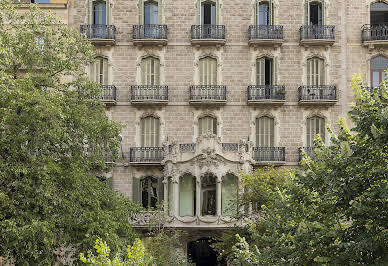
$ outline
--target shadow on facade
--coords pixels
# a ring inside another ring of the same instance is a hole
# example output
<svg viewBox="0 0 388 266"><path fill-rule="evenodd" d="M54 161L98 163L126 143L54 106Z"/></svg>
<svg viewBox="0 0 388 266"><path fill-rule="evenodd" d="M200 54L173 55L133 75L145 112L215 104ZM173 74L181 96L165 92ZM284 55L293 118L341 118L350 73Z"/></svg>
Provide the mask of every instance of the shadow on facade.
<svg viewBox="0 0 388 266"><path fill-rule="evenodd" d="M217 259L218 253L210 246L216 241L210 238L201 238L197 240L189 242L188 245L188 258L197 266L225 266L227 265L225 261L218 261Z"/></svg>

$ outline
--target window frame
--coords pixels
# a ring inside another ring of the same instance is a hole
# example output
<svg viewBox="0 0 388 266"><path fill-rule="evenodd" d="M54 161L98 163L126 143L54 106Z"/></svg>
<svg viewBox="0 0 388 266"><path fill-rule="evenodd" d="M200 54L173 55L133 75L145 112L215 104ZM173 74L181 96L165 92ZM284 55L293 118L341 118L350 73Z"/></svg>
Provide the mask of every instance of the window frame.
<svg viewBox="0 0 388 266"><path fill-rule="evenodd" d="M314 140L317 134L320 134L323 143L325 143L326 139L326 130L325 125L326 119L323 117L316 115L312 116L311 116L306 119L306 147L313 147L314 143ZM315 122L314 128L315 130L312 129L312 126ZM315 133L312 132L314 131Z"/></svg>
<svg viewBox="0 0 388 266"><path fill-rule="evenodd" d="M160 145L160 120L158 117L150 116L145 116L147 117L142 117L140 120L140 139L141 147L159 147ZM147 138L148 137L151 139L147 140Z"/></svg>
<svg viewBox="0 0 388 266"><path fill-rule="evenodd" d="M210 133L216 135L217 135L218 129L217 130L218 124L217 118L209 115L204 115L206 116L199 117L198 120L198 135L200 136L205 135ZM206 124L206 131L204 131L203 124ZM205 122L202 122L203 121Z"/></svg>
<svg viewBox="0 0 388 266"><path fill-rule="evenodd" d="M257 117L255 122L256 130L255 135L256 147L274 147L275 145L275 120L273 117L267 116L259 116L261 117Z"/></svg>
<svg viewBox="0 0 388 266"><path fill-rule="evenodd" d="M201 198L200 207L200 212L201 216L216 216L218 212L217 209L217 205L218 201L217 196L217 177L214 175L209 173L202 176L200 180L200 200ZM212 178L213 183L209 181L208 183L211 188L208 188L204 187L205 182L204 181L205 178L208 179ZM207 194L205 200L205 193ZM214 202L210 201L214 199Z"/></svg>
<svg viewBox="0 0 388 266"><path fill-rule="evenodd" d="M306 65L307 79L307 83L306 81L307 86L318 86L325 85L326 81L326 70L325 59L315 56L313 57L307 58Z"/></svg>
<svg viewBox="0 0 388 266"><path fill-rule="evenodd" d="M143 58L142 59L140 64L141 74L141 85L160 85L160 59L156 57L152 56L148 56Z"/></svg>

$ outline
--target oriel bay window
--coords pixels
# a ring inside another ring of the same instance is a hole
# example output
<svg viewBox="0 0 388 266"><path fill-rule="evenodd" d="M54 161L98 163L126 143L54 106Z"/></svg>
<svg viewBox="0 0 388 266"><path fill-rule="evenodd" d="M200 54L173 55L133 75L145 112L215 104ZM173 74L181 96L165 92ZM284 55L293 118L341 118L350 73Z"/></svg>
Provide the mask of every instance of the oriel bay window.
<svg viewBox="0 0 388 266"><path fill-rule="evenodd" d="M370 67L371 69L371 85L374 89L375 88L379 87L381 82L385 79L386 75L386 71L388 68L388 58L387 58L383 56L378 56L371 59Z"/></svg>
<svg viewBox="0 0 388 266"><path fill-rule="evenodd" d="M150 208L155 208L162 203L163 199L164 191L164 186L162 182L162 178L156 178L149 176L141 179L133 178L133 201L140 203L145 208L149 209Z"/></svg>
<svg viewBox="0 0 388 266"><path fill-rule="evenodd" d="M196 181L195 177L189 174L184 174L186 175L181 176L179 182L179 216L183 217L186 216L195 216L196 214L195 209L196 211Z"/></svg>
<svg viewBox="0 0 388 266"><path fill-rule="evenodd" d="M221 203L222 209L221 213L225 216L232 216L237 214L237 210L238 190L238 178L232 174L226 174L222 179Z"/></svg>
<svg viewBox="0 0 388 266"><path fill-rule="evenodd" d="M216 135L217 135L217 119L213 117L209 116L207 116L199 118L198 123L198 130L199 135L204 135L210 133Z"/></svg>
<svg viewBox="0 0 388 266"><path fill-rule="evenodd" d="M306 130L306 134L307 147L313 147L313 145L314 139L317 134L320 134L320 136L323 142L325 142L325 119L317 116L314 116L307 119Z"/></svg>
<svg viewBox="0 0 388 266"><path fill-rule="evenodd" d="M201 179L201 215L204 216L215 216L217 213L217 192L216 194L217 188L216 190L217 179L214 175L210 174L205 174Z"/></svg>

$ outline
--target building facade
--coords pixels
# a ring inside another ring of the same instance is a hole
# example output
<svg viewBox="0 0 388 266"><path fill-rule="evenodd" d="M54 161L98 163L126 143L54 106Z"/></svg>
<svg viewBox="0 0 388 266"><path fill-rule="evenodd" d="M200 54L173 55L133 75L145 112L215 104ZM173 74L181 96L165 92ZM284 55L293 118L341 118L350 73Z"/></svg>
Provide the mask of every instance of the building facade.
<svg viewBox="0 0 388 266"><path fill-rule="evenodd" d="M92 79L101 84L108 117L125 125L122 134L122 160L118 161L109 175L112 179L113 188L148 208L163 204L167 214L167 225L188 231L186 252L193 257L201 241L216 234L236 222L231 217L237 210L231 203L241 191L240 172L251 172L266 165L298 167L301 148L312 156L313 139L318 132L325 143L329 145L329 137L325 129L326 124L336 131L336 121L347 114L352 98L351 82L353 74L361 72L366 86L375 87L384 78L388 63L388 1L353 0L96 0L73 0L68 2L68 23L90 39L95 44L98 54L97 62L86 70ZM135 227L142 228L153 215L151 211L133 222Z"/></svg>

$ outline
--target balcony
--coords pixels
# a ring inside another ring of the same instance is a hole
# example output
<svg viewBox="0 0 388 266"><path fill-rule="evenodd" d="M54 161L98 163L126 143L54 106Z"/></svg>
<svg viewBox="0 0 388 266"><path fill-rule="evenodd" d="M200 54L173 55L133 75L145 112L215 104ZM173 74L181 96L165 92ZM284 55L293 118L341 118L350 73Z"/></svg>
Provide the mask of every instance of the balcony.
<svg viewBox="0 0 388 266"><path fill-rule="evenodd" d="M309 157L312 159L310 160L315 160L314 151L313 147L302 147L304 148L299 148L299 161L302 161L303 157L302 159L302 151L303 149L306 154L308 158Z"/></svg>
<svg viewBox="0 0 388 266"><path fill-rule="evenodd" d="M222 151L225 152L237 152L239 151L239 147L238 143L222 143Z"/></svg>
<svg viewBox="0 0 388 266"><path fill-rule="evenodd" d="M285 87L281 85L250 85L252 86L248 86L248 92L247 90L248 100L248 104L253 105L271 104L273 105L277 104L278 105L284 104L285 100Z"/></svg>
<svg viewBox="0 0 388 266"><path fill-rule="evenodd" d="M368 46L371 50L372 49L376 46L388 46L388 25L364 25L362 28L361 39L362 37L362 42L364 46Z"/></svg>
<svg viewBox="0 0 388 266"><path fill-rule="evenodd" d="M191 43L197 45L221 45L225 44L226 40L225 38L226 32L225 26L223 25L192 25L191 28Z"/></svg>
<svg viewBox="0 0 388 266"><path fill-rule="evenodd" d="M283 40L283 26L279 25L257 25L253 26L249 26L248 31L248 44L258 46L263 45L270 45L279 46L282 44Z"/></svg>
<svg viewBox="0 0 388 266"><path fill-rule="evenodd" d="M182 153L195 152L196 150L196 143L187 143L185 144L179 144L179 151Z"/></svg>
<svg viewBox="0 0 388 266"><path fill-rule="evenodd" d="M146 25L133 25L133 43L136 45L166 45L168 41L168 29L167 25L148 24Z"/></svg>
<svg viewBox="0 0 388 266"><path fill-rule="evenodd" d="M168 103L168 86L160 85L139 85L135 86L131 86L131 92L130 99L132 104L143 105L150 105L148 104L156 105L154 104L164 105Z"/></svg>
<svg viewBox="0 0 388 266"><path fill-rule="evenodd" d="M252 157L254 161L258 164L264 165L269 164L284 164L285 162L285 147L253 147L252 153Z"/></svg>
<svg viewBox="0 0 388 266"><path fill-rule="evenodd" d="M116 36L116 27L113 25L103 25L91 24L89 25L82 25L80 26L80 30L81 34L85 34L86 37L93 43L99 45L113 45L115 44Z"/></svg>
<svg viewBox="0 0 388 266"><path fill-rule="evenodd" d="M117 96L116 95L116 87L113 85L100 85L102 90L102 94L101 98L102 102L103 102L108 105L115 105Z"/></svg>
<svg viewBox="0 0 388 266"><path fill-rule="evenodd" d="M226 104L226 86L220 85L194 85L190 86L190 94L189 103L192 104L217 104L221 105Z"/></svg>
<svg viewBox="0 0 388 266"><path fill-rule="evenodd" d="M326 46L333 45L335 41L335 26L323 25L304 25L300 27L300 44L308 46L309 45L321 45Z"/></svg>
<svg viewBox="0 0 388 266"><path fill-rule="evenodd" d="M159 165L164 158L164 148L162 147L137 147L133 148L130 148L130 163L133 164L137 164L142 165L140 164L151 165Z"/></svg>
<svg viewBox="0 0 388 266"><path fill-rule="evenodd" d="M337 101L337 91L335 86L321 85L312 85L308 86L301 86L298 88L299 100L299 104L304 104L308 105L315 104L332 105L336 103Z"/></svg>

